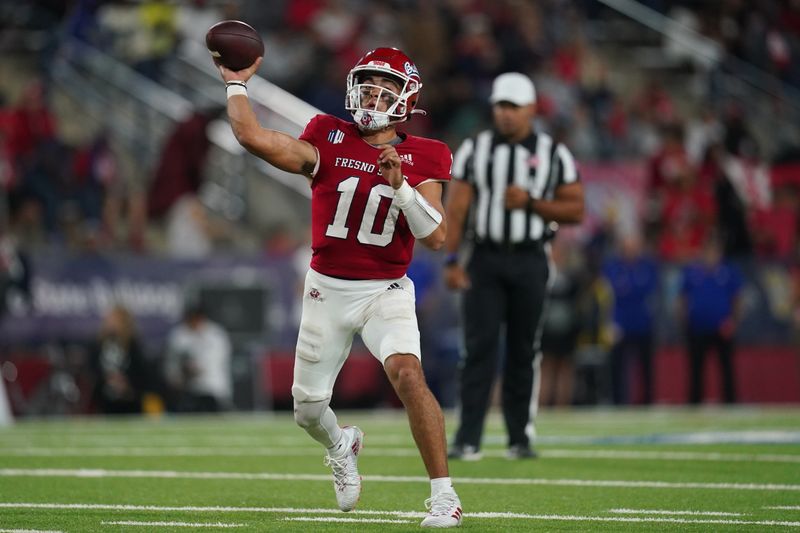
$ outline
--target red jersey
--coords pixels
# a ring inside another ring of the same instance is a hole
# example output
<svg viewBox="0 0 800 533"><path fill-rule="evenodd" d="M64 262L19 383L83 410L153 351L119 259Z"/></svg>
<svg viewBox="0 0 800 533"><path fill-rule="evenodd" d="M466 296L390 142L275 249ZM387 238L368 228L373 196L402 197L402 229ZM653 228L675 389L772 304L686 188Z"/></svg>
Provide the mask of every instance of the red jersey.
<svg viewBox="0 0 800 533"><path fill-rule="evenodd" d="M377 159L382 150L371 145L363 140L356 125L329 115L316 115L309 123L299 138L313 144L319 152L319 168L312 182L312 268L322 274L345 279L389 279L403 277L412 258L414 239L403 214L394 201L394 190L380 174ZM400 134L402 141L395 147L401 159L401 171L412 187L431 181L449 181L452 158L449 148L442 142L415 136Z"/></svg>

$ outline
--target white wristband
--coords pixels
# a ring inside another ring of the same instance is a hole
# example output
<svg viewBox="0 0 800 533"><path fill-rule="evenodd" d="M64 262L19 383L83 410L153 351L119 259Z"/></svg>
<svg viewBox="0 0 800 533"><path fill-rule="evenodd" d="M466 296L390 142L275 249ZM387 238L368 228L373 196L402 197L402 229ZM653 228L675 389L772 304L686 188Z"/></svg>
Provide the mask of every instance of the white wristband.
<svg viewBox="0 0 800 533"><path fill-rule="evenodd" d="M398 206L402 209L408 207L414 199L415 190L404 180L401 186L397 189L395 189L394 194L397 201Z"/></svg>
<svg viewBox="0 0 800 533"><path fill-rule="evenodd" d="M226 86L226 94L227 98L231 98L232 96L239 95L247 96L247 91L245 86L237 84L231 84Z"/></svg>
<svg viewBox="0 0 800 533"><path fill-rule="evenodd" d="M405 215L407 221L412 234L415 238L420 239L427 237L437 229L443 220L442 214L438 211L417 191L409 185L405 180L401 186L395 190L395 196L396 202Z"/></svg>

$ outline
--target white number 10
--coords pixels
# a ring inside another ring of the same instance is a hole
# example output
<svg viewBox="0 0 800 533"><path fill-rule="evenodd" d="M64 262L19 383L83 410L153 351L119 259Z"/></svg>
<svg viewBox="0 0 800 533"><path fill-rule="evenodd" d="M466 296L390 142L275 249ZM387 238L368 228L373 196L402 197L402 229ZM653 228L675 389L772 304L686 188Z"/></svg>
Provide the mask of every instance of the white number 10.
<svg viewBox="0 0 800 533"><path fill-rule="evenodd" d="M371 232L376 219L381 198L394 199L394 190L387 184L378 184L371 189L361 221L360 227L356 238L360 243L383 247L387 246L392 240L396 222L399 212L399 207L392 201L383 226L382 232L378 234ZM342 181L336 189L341 192L333 222L328 225L326 232L327 236L343 239L347 238L349 229L346 225L349 212L360 178L354 176Z"/></svg>

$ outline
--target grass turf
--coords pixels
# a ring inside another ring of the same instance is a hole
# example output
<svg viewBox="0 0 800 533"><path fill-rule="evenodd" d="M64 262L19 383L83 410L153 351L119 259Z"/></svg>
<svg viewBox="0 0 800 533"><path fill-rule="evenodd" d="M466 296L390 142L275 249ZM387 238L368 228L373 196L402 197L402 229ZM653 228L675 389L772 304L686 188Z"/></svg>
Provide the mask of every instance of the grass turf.
<svg viewBox="0 0 800 533"><path fill-rule="evenodd" d="M345 514L337 511L328 469L322 465L323 451L285 414L231 415L216 417L166 417L159 419L91 419L22 421L0 431L0 530L71 531L222 531L227 526L234 531L416 531L424 512L423 501L429 494L429 486L402 412L339 412L340 423L357 424L366 432L365 448L358 463L365 482L357 511ZM539 417L539 460L508 461L504 457L504 433L499 417L493 415L487 427L484 459L477 462L451 462L451 473L466 513L462 529L474 531L797 531L800 524L800 409L740 407L736 408L543 411Z"/></svg>

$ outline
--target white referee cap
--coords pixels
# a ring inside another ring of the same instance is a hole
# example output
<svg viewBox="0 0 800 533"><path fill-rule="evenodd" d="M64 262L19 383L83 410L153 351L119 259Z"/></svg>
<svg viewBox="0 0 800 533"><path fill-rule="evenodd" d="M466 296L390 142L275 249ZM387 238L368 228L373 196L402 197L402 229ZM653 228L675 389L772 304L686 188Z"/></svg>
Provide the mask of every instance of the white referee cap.
<svg viewBox="0 0 800 533"><path fill-rule="evenodd" d="M504 101L520 106L531 104L536 102L536 94L534 85L528 76L517 72L509 72L499 75L494 81L492 87L492 92L489 100L491 104L495 104Z"/></svg>

